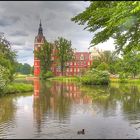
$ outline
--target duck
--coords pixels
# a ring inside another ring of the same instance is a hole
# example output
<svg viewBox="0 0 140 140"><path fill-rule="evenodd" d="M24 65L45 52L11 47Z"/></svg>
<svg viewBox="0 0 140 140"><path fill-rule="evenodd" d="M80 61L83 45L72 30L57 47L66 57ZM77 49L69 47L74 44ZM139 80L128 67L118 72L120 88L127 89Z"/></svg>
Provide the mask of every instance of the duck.
<svg viewBox="0 0 140 140"><path fill-rule="evenodd" d="M81 129L83 130L77 132L77 134L85 134L85 129Z"/></svg>

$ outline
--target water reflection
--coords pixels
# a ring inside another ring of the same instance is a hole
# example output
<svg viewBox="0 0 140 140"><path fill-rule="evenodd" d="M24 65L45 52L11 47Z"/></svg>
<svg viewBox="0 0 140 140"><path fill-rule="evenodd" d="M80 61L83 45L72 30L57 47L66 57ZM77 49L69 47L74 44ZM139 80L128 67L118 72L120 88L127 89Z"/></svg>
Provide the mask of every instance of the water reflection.
<svg viewBox="0 0 140 140"><path fill-rule="evenodd" d="M85 104L88 103L92 103L92 99L90 97L82 95L83 94L80 90L80 89L76 84L72 83L68 83L52 82L46 82L34 80L34 95L33 106L34 118L36 121L38 132L41 132L41 125L43 121L43 124L46 116L49 117L53 118L55 120L59 121L59 123L69 123L70 115L71 113L72 103L80 104L81 103Z"/></svg>
<svg viewBox="0 0 140 140"><path fill-rule="evenodd" d="M60 82L52 81L54 82L47 81L47 82L36 79L33 81L34 87L34 93L28 94L8 96L0 99L0 138L65 138L103 138L101 139L110 138L140 138L140 85L120 84L112 84L108 86L85 86L81 85L71 82ZM85 135L77 135L77 130L80 130L84 128L86 132ZM29 129L27 132L27 127Z"/></svg>

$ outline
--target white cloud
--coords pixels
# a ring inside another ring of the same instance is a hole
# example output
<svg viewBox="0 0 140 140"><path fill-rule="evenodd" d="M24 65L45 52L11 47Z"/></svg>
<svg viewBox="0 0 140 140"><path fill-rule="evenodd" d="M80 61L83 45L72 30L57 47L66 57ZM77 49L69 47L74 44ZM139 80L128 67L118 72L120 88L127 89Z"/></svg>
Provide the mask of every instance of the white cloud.
<svg viewBox="0 0 140 140"><path fill-rule="evenodd" d="M0 25L0 31L5 33L6 38L11 42L12 46L12 48L18 50L18 61L24 63L28 63L33 65L33 57L34 39L37 34L40 19L41 17L43 28L43 32L45 36L48 41L53 41L58 38L57 37L61 36L66 38L67 39L72 41L72 46L73 48L77 48L78 51L88 51L88 48L93 35L89 32L84 30L84 26L78 25L75 23L71 21L71 18L77 14L83 11L89 4L89 2L85 1L62 1L58 2L50 1L37 1L39 2L34 1L24 2L26 1L16 2L12 1L7 2L1 1L0 4L0 18L4 17L1 24ZM101 44L97 45L97 47L105 49L113 49L112 41L109 40L108 42ZM5 26L2 24L8 21L7 26Z"/></svg>

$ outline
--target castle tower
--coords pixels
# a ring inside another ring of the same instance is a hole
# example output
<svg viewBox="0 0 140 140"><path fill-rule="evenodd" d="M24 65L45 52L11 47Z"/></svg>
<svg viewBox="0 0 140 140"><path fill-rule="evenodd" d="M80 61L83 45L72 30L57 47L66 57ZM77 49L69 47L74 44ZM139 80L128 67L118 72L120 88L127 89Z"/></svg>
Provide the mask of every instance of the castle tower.
<svg viewBox="0 0 140 140"><path fill-rule="evenodd" d="M45 37L43 35L43 30L42 25L40 20L40 22L38 31L38 35L35 37L34 46L34 51L39 51L39 48L43 45L45 41ZM40 73L40 60L38 60L35 56L34 54L34 76L38 77Z"/></svg>

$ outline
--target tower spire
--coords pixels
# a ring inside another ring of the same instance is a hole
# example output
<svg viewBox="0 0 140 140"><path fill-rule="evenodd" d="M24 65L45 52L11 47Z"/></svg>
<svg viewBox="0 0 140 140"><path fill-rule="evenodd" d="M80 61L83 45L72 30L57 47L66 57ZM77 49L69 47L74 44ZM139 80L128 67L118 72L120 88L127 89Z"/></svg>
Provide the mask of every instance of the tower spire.
<svg viewBox="0 0 140 140"><path fill-rule="evenodd" d="M43 30L41 22L41 18L40 21L38 32L38 35L43 35Z"/></svg>
<svg viewBox="0 0 140 140"><path fill-rule="evenodd" d="M42 27L41 20L40 18L40 27Z"/></svg>

